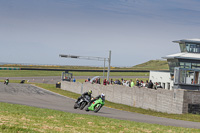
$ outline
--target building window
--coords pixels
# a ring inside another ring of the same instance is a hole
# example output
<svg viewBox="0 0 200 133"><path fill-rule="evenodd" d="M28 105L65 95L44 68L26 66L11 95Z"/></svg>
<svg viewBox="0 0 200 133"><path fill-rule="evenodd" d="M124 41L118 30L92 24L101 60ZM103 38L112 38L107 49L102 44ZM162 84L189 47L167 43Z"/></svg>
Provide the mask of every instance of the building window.
<svg viewBox="0 0 200 133"><path fill-rule="evenodd" d="M191 68L191 63L185 63L185 68Z"/></svg>
<svg viewBox="0 0 200 133"><path fill-rule="evenodd" d="M184 84L186 83L185 76L186 78L186 71L184 70L180 70L180 72L179 83Z"/></svg>
<svg viewBox="0 0 200 133"><path fill-rule="evenodd" d="M192 69L200 69L200 63L192 63Z"/></svg>
<svg viewBox="0 0 200 133"><path fill-rule="evenodd" d="M192 85L196 85L200 86L200 70L187 69L183 68L177 68L179 67L175 68L175 78L174 83L177 84L183 84Z"/></svg>
<svg viewBox="0 0 200 133"><path fill-rule="evenodd" d="M200 53L200 44L190 44L190 43L186 43L185 46L183 44L180 44L181 52L186 52L186 51L190 53ZM185 49L185 47L187 48ZM187 50L185 51L185 50Z"/></svg>
<svg viewBox="0 0 200 133"><path fill-rule="evenodd" d="M174 77L179 79L179 82L177 83L182 84L192 84L196 83L196 80L198 83L198 78L195 78L195 81L193 81L195 73L195 71L192 71L188 69L188 70L183 69L179 69L179 78L177 74L176 76Z"/></svg>
<svg viewBox="0 0 200 133"><path fill-rule="evenodd" d="M192 63L184 62L180 62L180 68L184 68L195 69L200 69L200 63Z"/></svg>
<svg viewBox="0 0 200 133"><path fill-rule="evenodd" d="M180 62L180 67L183 68L191 68L191 63L185 62Z"/></svg>
<svg viewBox="0 0 200 133"><path fill-rule="evenodd" d="M182 43L178 44L180 45L181 52L187 52L186 48L186 44Z"/></svg>
<svg viewBox="0 0 200 133"><path fill-rule="evenodd" d="M178 84L179 82L179 76L175 76L174 81L174 83ZM175 68L174 71L174 75L179 75L179 69ZM164 88L165 88L165 87L164 86Z"/></svg>
<svg viewBox="0 0 200 133"><path fill-rule="evenodd" d="M168 63L171 75L175 74L174 73L174 67L179 67L179 63L177 59L168 59L168 61L167 59Z"/></svg>

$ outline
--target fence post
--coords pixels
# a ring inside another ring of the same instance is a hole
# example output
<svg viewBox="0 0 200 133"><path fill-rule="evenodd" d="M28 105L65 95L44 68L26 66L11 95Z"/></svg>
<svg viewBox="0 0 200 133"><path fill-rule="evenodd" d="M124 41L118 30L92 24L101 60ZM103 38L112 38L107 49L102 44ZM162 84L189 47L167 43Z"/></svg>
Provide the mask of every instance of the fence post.
<svg viewBox="0 0 200 133"><path fill-rule="evenodd" d="M83 84L82 82L81 89L81 95L83 92Z"/></svg>

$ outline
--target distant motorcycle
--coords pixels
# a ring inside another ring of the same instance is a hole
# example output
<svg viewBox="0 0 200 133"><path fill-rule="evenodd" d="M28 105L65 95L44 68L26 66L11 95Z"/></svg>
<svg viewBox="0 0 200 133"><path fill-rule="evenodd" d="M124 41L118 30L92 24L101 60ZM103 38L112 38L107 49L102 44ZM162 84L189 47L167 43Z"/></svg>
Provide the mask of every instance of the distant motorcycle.
<svg viewBox="0 0 200 133"><path fill-rule="evenodd" d="M9 81L9 79L6 79L4 82L4 84L8 85Z"/></svg>
<svg viewBox="0 0 200 133"><path fill-rule="evenodd" d="M96 100L95 100L91 105L84 110L88 111L94 111L96 113L104 106L105 102L100 98Z"/></svg>
<svg viewBox="0 0 200 133"><path fill-rule="evenodd" d="M80 110L84 109L85 106L91 101L90 97L86 95L85 97L80 99L76 104L75 102L74 109L80 108Z"/></svg>

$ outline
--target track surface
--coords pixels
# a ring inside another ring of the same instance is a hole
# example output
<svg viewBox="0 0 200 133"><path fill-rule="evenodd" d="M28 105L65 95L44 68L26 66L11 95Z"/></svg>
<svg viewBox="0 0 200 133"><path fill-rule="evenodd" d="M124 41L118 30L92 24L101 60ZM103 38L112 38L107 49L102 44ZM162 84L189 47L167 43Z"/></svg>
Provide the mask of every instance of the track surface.
<svg viewBox="0 0 200 133"><path fill-rule="evenodd" d="M83 110L82 111L78 109L73 109L74 102L75 100L43 89L31 85L25 84L21 84L11 83L7 85L7 86L2 83L0 83L0 102L19 104L37 107L44 108L53 109L67 112L83 114L97 115L100 116L113 118L117 119L134 121L139 122L158 124L162 125L171 126L183 127L192 128L196 128L200 129L200 122L193 122L177 120L164 118L157 117L146 115L128 112L104 107L97 113L91 112L87 112Z"/></svg>

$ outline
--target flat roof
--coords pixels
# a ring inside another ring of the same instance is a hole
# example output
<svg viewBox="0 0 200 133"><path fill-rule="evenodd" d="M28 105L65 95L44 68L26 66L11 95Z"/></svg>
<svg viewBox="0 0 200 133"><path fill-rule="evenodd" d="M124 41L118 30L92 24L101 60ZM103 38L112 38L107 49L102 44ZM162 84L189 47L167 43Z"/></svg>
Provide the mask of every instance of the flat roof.
<svg viewBox="0 0 200 133"><path fill-rule="evenodd" d="M167 59L187 59L200 60L200 54L196 53L176 53L178 54L167 55L166 57L162 57L162 58Z"/></svg>
<svg viewBox="0 0 200 133"><path fill-rule="evenodd" d="M200 39L198 38L196 39L185 39L174 41L172 42L177 43L195 43L200 44Z"/></svg>

